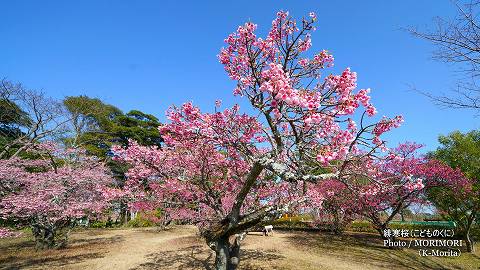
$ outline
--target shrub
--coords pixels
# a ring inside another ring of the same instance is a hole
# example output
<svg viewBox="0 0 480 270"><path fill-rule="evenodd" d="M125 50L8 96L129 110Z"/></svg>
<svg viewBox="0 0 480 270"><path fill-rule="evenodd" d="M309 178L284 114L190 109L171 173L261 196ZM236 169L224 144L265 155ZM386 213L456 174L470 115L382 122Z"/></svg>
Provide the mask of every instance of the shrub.
<svg viewBox="0 0 480 270"><path fill-rule="evenodd" d="M100 221L95 221L90 224L90 227L95 228L105 228L107 227L106 223L108 222L104 221L98 220Z"/></svg>
<svg viewBox="0 0 480 270"><path fill-rule="evenodd" d="M127 227L150 227L158 225L151 219L149 215L145 215L144 213L138 213L136 217L127 222Z"/></svg>

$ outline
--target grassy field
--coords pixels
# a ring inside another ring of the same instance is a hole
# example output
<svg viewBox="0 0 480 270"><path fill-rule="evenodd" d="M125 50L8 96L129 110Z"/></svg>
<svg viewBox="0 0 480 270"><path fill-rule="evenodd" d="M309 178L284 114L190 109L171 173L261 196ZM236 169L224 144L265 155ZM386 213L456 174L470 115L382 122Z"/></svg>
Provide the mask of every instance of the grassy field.
<svg viewBox="0 0 480 270"><path fill-rule="evenodd" d="M70 244L66 249L36 252L30 237L0 240L0 269L135 269L139 270L168 269L210 269L214 256L212 252L197 235L195 227L187 226L179 226L165 231L159 231L153 228L143 229L92 229L73 233ZM350 233L340 236L317 232L282 232L276 231L274 235L266 237L258 233L250 233L243 243L240 269L436 269L480 269L480 253L472 254L462 254L459 258L420 257L415 249L393 250L384 248L380 239L375 234L359 233Z"/></svg>

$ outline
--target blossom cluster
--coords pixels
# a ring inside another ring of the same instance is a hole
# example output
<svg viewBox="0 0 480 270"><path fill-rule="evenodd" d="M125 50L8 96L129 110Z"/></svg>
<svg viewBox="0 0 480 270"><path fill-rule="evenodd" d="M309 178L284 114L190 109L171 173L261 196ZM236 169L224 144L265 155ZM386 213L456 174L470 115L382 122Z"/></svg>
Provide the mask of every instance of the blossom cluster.
<svg viewBox="0 0 480 270"><path fill-rule="evenodd" d="M225 39L227 46L220 51L219 58L229 76L238 82L233 94L247 96L253 106L272 115L273 124L281 127L285 135L297 134L300 132L310 134L314 137L304 147L318 150L316 156L319 163L327 165L333 161L345 159L349 154L358 154L357 139L361 138L357 132L371 132L373 137L369 140L386 151L385 143L380 137L383 133L400 126L404 117L400 116L390 119L385 117L370 130L358 130L354 121L349 117L346 131L339 123L347 120L340 117L354 115L362 104L368 117L377 115L377 108L371 103L370 88L357 90L357 74L347 68L339 75L329 75L321 80L322 70L333 65L333 56L324 50L314 55L312 59L300 56L311 47L311 31L315 30L314 24L317 19L315 14L303 19L301 26L289 16L289 12L280 11L272 22L272 26L265 40L256 36L257 25L249 22L239 28ZM302 127L303 131L294 130ZM283 128L286 123L288 128Z"/></svg>

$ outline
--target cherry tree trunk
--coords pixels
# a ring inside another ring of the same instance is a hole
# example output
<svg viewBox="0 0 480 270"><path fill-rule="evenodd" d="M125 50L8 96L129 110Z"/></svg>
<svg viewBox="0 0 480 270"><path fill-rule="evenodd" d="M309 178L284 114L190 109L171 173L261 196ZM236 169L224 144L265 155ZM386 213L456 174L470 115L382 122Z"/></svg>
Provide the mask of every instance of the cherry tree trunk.
<svg viewBox="0 0 480 270"><path fill-rule="evenodd" d="M344 229L344 224L341 216L340 215L339 211L335 211L333 220L332 225L332 230L335 235L341 235L343 232L345 228Z"/></svg>
<svg viewBox="0 0 480 270"><path fill-rule="evenodd" d="M55 245L55 229L44 226L38 225L33 225L32 228L32 232L34 236L36 244L36 249L46 249L53 248Z"/></svg>
<svg viewBox="0 0 480 270"><path fill-rule="evenodd" d="M64 248L67 244L69 236L70 231L70 227L58 227L54 225L33 224L31 227L34 238L35 238L36 248L38 250L57 248L57 249Z"/></svg>
<svg viewBox="0 0 480 270"><path fill-rule="evenodd" d="M470 235L471 229L475 219L476 213L476 211L472 211L472 212L468 218L467 224L466 225L465 236L465 240L466 244L467 252L474 252L475 250L474 242L471 238Z"/></svg>
<svg viewBox="0 0 480 270"><path fill-rule="evenodd" d="M234 270L238 267L240 259L240 241L237 237L234 241L232 245L229 240L229 237L222 237L215 242L215 251L216 255L215 260L215 270Z"/></svg>

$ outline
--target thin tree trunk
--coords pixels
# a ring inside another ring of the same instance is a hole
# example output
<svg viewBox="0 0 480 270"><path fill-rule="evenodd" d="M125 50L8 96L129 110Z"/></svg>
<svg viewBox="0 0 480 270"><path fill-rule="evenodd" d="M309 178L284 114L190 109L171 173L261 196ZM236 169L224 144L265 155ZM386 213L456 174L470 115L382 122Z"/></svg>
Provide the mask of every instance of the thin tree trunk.
<svg viewBox="0 0 480 270"><path fill-rule="evenodd" d="M470 233L469 230L466 234L465 239L466 244L467 252L470 252L471 253L475 251L474 243L473 242L471 238L470 237Z"/></svg>
<svg viewBox="0 0 480 270"><path fill-rule="evenodd" d="M341 235L343 232L343 224L342 219L338 210L335 210L334 215L333 223L333 227L332 229L333 233L337 235Z"/></svg>
<svg viewBox="0 0 480 270"><path fill-rule="evenodd" d="M127 223L129 220L128 216L129 212L127 205L125 202L121 202L120 205L120 222L123 224L127 224Z"/></svg>
<svg viewBox="0 0 480 270"><path fill-rule="evenodd" d="M474 243L470 236L471 228L476 214L474 213L472 213L468 220L467 227L465 233L465 240L466 244L467 252L471 252L470 253L475 251Z"/></svg>

